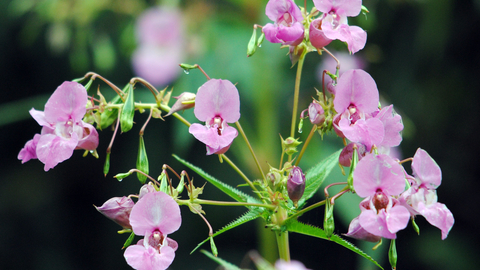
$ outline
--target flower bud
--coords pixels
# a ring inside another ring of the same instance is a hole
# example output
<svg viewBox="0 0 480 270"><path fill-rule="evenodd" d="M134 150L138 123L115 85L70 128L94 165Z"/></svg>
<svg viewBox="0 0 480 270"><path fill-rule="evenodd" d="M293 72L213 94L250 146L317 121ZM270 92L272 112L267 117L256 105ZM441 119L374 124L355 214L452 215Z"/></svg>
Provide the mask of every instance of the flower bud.
<svg viewBox="0 0 480 270"><path fill-rule="evenodd" d="M122 132L128 132L133 126L133 120L135 112L134 98L133 89L133 85L129 83L128 92L128 93L123 107L120 116L120 124Z"/></svg>
<svg viewBox="0 0 480 270"><path fill-rule="evenodd" d="M149 164L147 155L144 142L143 136L140 136L139 148L137 157L136 168L146 174L150 173L149 172ZM142 184L146 183L147 176L137 172L137 177Z"/></svg>
<svg viewBox="0 0 480 270"><path fill-rule="evenodd" d="M254 28L253 31L253 33L247 47L247 57L248 57L252 56L255 52L257 47L256 28Z"/></svg>
<svg viewBox="0 0 480 270"><path fill-rule="evenodd" d="M310 120L312 124L320 126L321 125L325 122L325 116L324 111L321 105L315 102L313 102L309 105L308 110L308 112Z"/></svg>
<svg viewBox="0 0 480 270"><path fill-rule="evenodd" d="M154 186L149 184L144 184L141 188L139 192L139 200L145 195L148 193L153 192L155 192L156 191Z"/></svg>
<svg viewBox="0 0 480 270"><path fill-rule="evenodd" d="M184 92L177 97L173 97L177 100L171 108L171 109L166 116L168 116L176 112L192 108L195 106L195 99L196 95L193 93L188 92Z"/></svg>
<svg viewBox="0 0 480 270"><path fill-rule="evenodd" d="M294 205L297 206L297 203L303 195L305 188L305 176L302 171L300 167L294 166L292 170L290 171L287 182L287 186L288 194L289 198L293 201Z"/></svg>
<svg viewBox="0 0 480 270"><path fill-rule="evenodd" d="M296 148L297 146L301 144L301 142L296 139L295 139L291 137L286 138L288 139L282 140L282 147L287 155L292 155L297 152L298 152Z"/></svg>
<svg viewBox="0 0 480 270"><path fill-rule="evenodd" d="M132 228L129 222L129 218L133 205L134 207L134 202L128 197L124 196L125 197L115 197L108 200L100 207L95 207L99 212L108 218L112 220L124 228Z"/></svg>

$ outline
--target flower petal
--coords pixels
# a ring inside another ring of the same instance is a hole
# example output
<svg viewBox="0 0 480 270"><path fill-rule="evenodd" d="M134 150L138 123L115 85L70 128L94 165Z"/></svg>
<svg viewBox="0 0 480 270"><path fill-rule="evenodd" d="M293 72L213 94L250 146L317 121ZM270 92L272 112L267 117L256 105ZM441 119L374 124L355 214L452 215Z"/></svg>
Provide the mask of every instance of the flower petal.
<svg viewBox="0 0 480 270"><path fill-rule="evenodd" d="M197 118L201 121L207 122L213 118L219 116L228 123L235 123L240 117L240 101L237 88L228 80L214 79L210 79L199 88L196 96L194 113Z"/></svg>
<svg viewBox="0 0 480 270"><path fill-rule="evenodd" d="M45 105L45 118L49 123L66 122L70 120L77 122L82 120L86 112L86 106L88 99L86 90L82 84L66 81L56 89Z"/></svg>
<svg viewBox="0 0 480 270"><path fill-rule="evenodd" d="M71 139L66 139L62 137L51 134L45 134L41 136L37 144L36 153L38 158L41 162L45 164L44 168L45 172L54 167L59 163L71 157L76 146L78 142L78 139L76 133L72 133Z"/></svg>
<svg viewBox="0 0 480 270"><path fill-rule="evenodd" d="M130 223L135 234L144 236L147 232L151 232L157 229L164 235L167 235L177 230L181 224L181 220L180 209L177 203L167 194L159 191L160 192L153 192L145 194L135 205L132 209L130 216Z"/></svg>

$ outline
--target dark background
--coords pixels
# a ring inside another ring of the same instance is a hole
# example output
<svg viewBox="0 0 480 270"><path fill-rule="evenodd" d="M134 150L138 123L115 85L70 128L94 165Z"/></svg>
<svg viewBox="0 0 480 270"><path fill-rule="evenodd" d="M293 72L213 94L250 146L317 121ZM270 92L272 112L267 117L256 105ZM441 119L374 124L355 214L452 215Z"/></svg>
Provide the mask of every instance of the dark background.
<svg viewBox="0 0 480 270"><path fill-rule="evenodd" d="M119 227L99 214L92 205L98 206L111 197L137 193L140 185L133 176L119 182L111 177L135 166L139 129L146 119L145 114L135 116L136 124L131 132L120 135L115 141L112 153L110 175L103 177L104 152L113 133L109 130L100 131L99 160L76 151L70 159L45 173L41 162L34 160L22 165L17 156L20 149L41 129L27 112L32 106L41 111L50 94L64 81L80 77L90 70L96 71L122 87L133 75L130 57L136 45L133 30L135 18L145 9L156 4L152 1L82 1L86 9L77 8L80 1L31 1L9 0L0 2L0 80L1 84L0 125L0 269L130 269L124 260L121 248L127 236L115 233ZM443 183L438 189L439 201L446 204L455 217L455 224L447 239L442 241L440 231L430 225L421 217L416 219L422 233L418 237L410 226L397 234L398 269L476 269L479 239L477 193L480 188L477 175L479 147L478 141L480 57L478 47L480 1L430 0L417 1L385 0L366 0L362 3L371 11L366 20L363 15L349 20L350 25L359 25L368 32L367 47L355 55L365 60L368 71L376 81L382 98L393 104L404 120L405 128L401 150L405 158L413 155L418 147L425 149L443 169ZM265 42L253 57L246 59L245 54L253 23L264 24L269 21L264 14L265 1L232 1L180 1L175 3L184 11L188 47L185 53L185 61L200 64L211 76L237 82L241 97L241 122L261 160L277 165L280 148L278 133L288 134L295 72L279 45ZM151 121L145 134L152 176L160 175L162 164L169 164L179 172L185 168L170 156L175 153L224 181L236 186L243 181L225 164L219 165L216 155L205 157L204 145L192 140L185 127L171 119ZM303 262L311 269L373 269L369 262L333 243L296 234L290 234L292 258ZM216 264L200 253L188 253L209 234L206 225L186 208L182 208L182 228L170 236L180 244L171 269L215 269ZM218 237L216 241L221 257L238 265L252 266L244 256L250 249L260 249L262 224L253 222ZM309 53L305 64L301 87L303 109L314 94L313 87L321 87L316 75L318 65L327 57ZM302 167L307 168L340 148L338 139L330 133L321 144L316 136ZM345 233L350 219L360 213L353 194L336 207L336 233ZM220 229L246 209L206 207L207 217L215 229ZM191 71L189 75L182 74L174 83L174 95L187 91L194 92L205 80L199 72ZM258 177L241 141L237 140L228 154L253 178ZM65 26L69 37L54 47L49 36L55 23ZM301 221L321 226L324 212L322 207L301 217ZM387 269L386 250L371 252L371 246L353 240ZM228 200L208 184L203 198ZM337 167L327 181L344 181ZM96 41L105 37L110 40L100 53ZM334 41L328 48L346 51L346 46ZM102 92L112 94L105 85L95 81L94 86L101 85ZM195 122L190 110L183 115ZM205 181L193 174L199 186Z"/></svg>

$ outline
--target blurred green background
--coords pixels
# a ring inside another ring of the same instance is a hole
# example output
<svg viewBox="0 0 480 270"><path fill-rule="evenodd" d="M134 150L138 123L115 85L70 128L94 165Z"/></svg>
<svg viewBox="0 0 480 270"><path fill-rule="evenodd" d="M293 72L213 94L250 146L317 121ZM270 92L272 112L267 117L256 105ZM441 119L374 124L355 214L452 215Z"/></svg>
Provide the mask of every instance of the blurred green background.
<svg viewBox="0 0 480 270"><path fill-rule="evenodd" d="M0 165L0 269L131 269L124 260L121 248L127 236L115 233L119 227L99 214L91 204L98 206L111 197L137 193L140 185L133 175L120 183L111 176L134 167L138 144L138 133L147 116L136 114L136 124L130 133L119 135L113 146L110 173L106 178L102 173L104 154L112 134L111 129L100 132L99 161L76 150L71 158L45 174L42 164L37 159L21 165L17 157L19 150L41 129L27 112L32 106L41 111L50 94L64 81L80 77L94 70L122 88L134 75L130 58L137 45L135 37L135 19L146 9L160 4L177 6L183 12L185 32L184 62L200 64L211 77L227 79L237 84L241 98L241 122L262 163L278 164L280 149L279 133L286 137L289 132L295 71L286 55L287 50L266 41L253 57L246 58L246 48L254 23L265 25L269 19L263 14L267 0L168 1L160 2L141 0L2 0L0 4L0 80L2 87L0 110ZM421 217L416 219L422 233L418 237L410 226L397 234L398 269L476 269L480 233L475 229L480 219L475 200L480 187L477 175L478 157L480 53L477 40L480 33L480 1L428 0L366 0L362 2L370 11L370 15L349 19L350 25L359 25L369 33L366 48L354 55L365 61L366 69L376 81L382 97L402 115L405 124L404 139L400 147L404 157L412 156L418 147L426 149L442 168L443 182L438 191L439 201L447 205L455 217L455 224L447 239L442 242L439 230L431 226ZM150 162L150 175L158 176L164 163L168 164L179 172L185 168L170 156L174 153L205 169L209 173L233 185L243 182L226 164L219 165L217 156L205 156L205 146L191 138L186 127L168 117L165 122L157 120L150 122L144 134ZM301 261L310 269L374 269L371 263L331 242L290 234L292 258ZM183 223L181 229L170 236L180 244L171 269L215 269L217 265L200 253L188 254L197 244L208 236L208 229L200 218L182 207ZM253 222L219 236L216 241L220 256L238 265L253 266L245 256L250 249L261 249L270 258L262 243L269 243L263 235L272 235L260 223ZM301 86L301 108L305 108L319 86L318 67L329 56L312 53L307 56ZM330 133L320 143L320 136L315 137L301 164L304 170L340 148L339 140ZM353 194L342 197L335 210L336 233L346 233L350 220L359 214L358 199ZM192 71L187 75L179 71L179 77L169 85L174 87L173 96L185 91L194 92L206 80L200 72ZM237 139L228 154L252 178L259 177L242 140ZM206 206L207 217L216 230L246 211L242 208L221 209ZM301 216L300 221L322 226L323 208ZM372 252L370 246L353 240L388 269L386 250ZM206 185L204 198L228 200L213 187ZM327 182L345 181L336 167ZM137 98L145 102L151 101L147 90L138 90ZM97 79L92 88L99 86L106 96L114 94ZM328 48L346 52L346 46L334 41ZM182 114L191 121L196 121L191 110ZM199 186L205 181L192 173ZM304 129L309 131L310 125L306 122ZM308 10L314 5L308 0ZM308 132L298 135L304 139Z"/></svg>

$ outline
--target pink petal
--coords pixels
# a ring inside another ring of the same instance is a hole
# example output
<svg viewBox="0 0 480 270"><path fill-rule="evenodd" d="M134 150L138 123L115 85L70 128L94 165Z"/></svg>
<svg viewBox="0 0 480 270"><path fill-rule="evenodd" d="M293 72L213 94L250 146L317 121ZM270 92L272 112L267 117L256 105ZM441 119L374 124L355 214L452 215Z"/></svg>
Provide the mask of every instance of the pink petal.
<svg viewBox="0 0 480 270"><path fill-rule="evenodd" d="M432 189L436 189L441 183L442 176L440 168L435 161L424 149L418 148L413 158L412 165L412 169L413 173L416 177L416 178L420 179L421 183L426 185L427 188Z"/></svg>
<svg viewBox="0 0 480 270"><path fill-rule="evenodd" d="M393 105L385 107L374 117L382 121L385 128L385 135L383 140L381 144L383 146L391 147L398 146L402 140L401 132L404 126L403 125L401 116L395 113L393 109Z"/></svg>
<svg viewBox="0 0 480 270"><path fill-rule="evenodd" d="M418 206L418 210L426 219L430 224L440 229L442 233L442 241L447 237L449 232L453 226L454 222L454 218L450 210L443 204L438 202L427 206L421 202Z"/></svg>
<svg viewBox="0 0 480 270"><path fill-rule="evenodd" d="M22 160L22 164L30 160L31 159L37 159L36 148L39 140L41 136L40 134L35 134L33 139L28 141L27 142L24 147L20 151L17 158L20 160Z"/></svg>
<svg viewBox="0 0 480 270"><path fill-rule="evenodd" d="M265 35L265 37L269 42L274 43L283 43L283 41L277 38L277 34L278 28L272 24L271 23L267 23L262 29L262 31Z"/></svg>
<svg viewBox="0 0 480 270"><path fill-rule="evenodd" d="M271 0L267 3L265 12L267 16L267 17L276 23L279 17L288 12L291 16L292 15L296 22L297 21L302 21L303 17L299 8L292 0Z"/></svg>
<svg viewBox="0 0 480 270"><path fill-rule="evenodd" d="M50 126L50 125L45 118L45 114L43 111L39 111L32 108L29 112L31 115L37 122L40 126Z"/></svg>
<svg viewBox="0 0 480 270"><path fill-rule="evenodd" d="M215 150L215 152L221 149L230 145L238 134L238 132L234 127L226 126L222 132L222 135L219 135L217 129L213 127L209 128L199 124L195 123L190 126L189 131L195 138L204 143L208 146Z"/></svg>
<svg viewBox="0 0 480 270"><path fill-rule="evenodd" d="M168 246L161 246L160 253L151 246L144 247L146 246L136 244L138 245L130 245L125 251L124 256L127 262L132 268L140 270L164 270L168 268L174 260L175 254L172 248Z"/></svg>
<svg viewBox="0 0 480 270"><path fill-rule="evenodd" d="M334 10L338 10L340 9L344 11L346 15L352 17L356 16L360 13L362 1L360 0L313 0L314 4L316 8L320 11L325 13Z"/></svg>
<svg viewBox="0 0 480 270"><path fill-rule="evenodd" d="M66 81L56 89L45 105L45 119L50 123L65 122L71 120L75 122L81 121L86 112L86 106L88 99L86 90L82 84Z"/></svg>
<svg viewBox="0 0 480 270"><path fill-rule="evenodd" d="M370 154L362 158L357 165L353 175L354 179L353 185L355 190L360 197L367 197L376 193L379 189L388 195L398 195L404 191L405 186L404 175L402 166L395 161L388 155L378 155Z"/></svg>
<svg viewBox="0 0 480 270"><path fill-rule="evenodd" d="M355 53L364 48L367 38L367 33L361 28L357 26L349 26L350 37L346 40L346 41L348 45L348 49L352 54Z"/></svg>
<svg viewBox="0 0 480 270"><path fill-rule="evenodd" d="M309 29L309 38L312 45L316 48L321 48L326 46L331 43L332 39L326 37L324 33L321 29L322 19L318 18L311 22Z"/></svg>
<svg viewBox="0 0 480 270"><path fill-rule="evenodd" d="M304 29L303 25L299 22L296 22L291 26L278 25L277 38L285 42L284 43L284 44L289 45L298 45L303 39ZM293 44L296 43L298 44Z"/></svg>
<svg viewBox="0 0 480 270"><path fill-rule="evenodd" d="M144 235L148 232L151 232L157 229L164 235L167 235L177 230L181 224L181 220L180 209L177 203L167 194L159 191L160 192L153 192L145 194L135 205L132 210L130 216L130 223L135 234L138 235Z"/></svg>
<svg viewBox="0 0 480 270"><path fill-rule="evenodd" d="M198 89L195 104L194 115L201 121L206 122L215 117L220 116L225 121L229 123L235 123L240 117L240 101L237 88L228 80L214 79L210 79Z"/></svg>
<svg viewBox="0 0 480 270"><path fill-rule="evenodd" d="M368 232L374 235L379 236L390 239L396 239L396 234L389 231L387 226L386 219L385 211L383 208L377 215L374 210L370 210L362 211L359 217L359 222L361 226Z"/></svg>
<svg viewBox="0 0 480 270"><path fill-rule="evenodd" d="M364 113L369 113L373 112L378 108L379 96L378 90L375 82L371 76L366 72L360 69L353 69L355 70L350 70L343 73L338 80L338 83L335 89L336 95L334 101L334 108L339 113L343 113L351 104L355 105L357 109Z"/></svg>
<svg viewBox="0 0 480 270"><path fill-rule="evenodd" d="M54 167L59 163L71 157L76 146L78 142L77 134L73 133L71 139L66 139L62 137L50 134L41 135L37 145L36 152L38 158L41 162L45 164L44 168L45 172Z"/></svg>
<svg viewBox="0 0 480 270"><path fill-rule="evenodd" d="M348 233L343 235L350 237L361 240L363 240L371 242L377 242L381 240L381 236L374 235L368 232L361 226L359 221L359 217L355 217L351 222L349 226Z"/></svg>
<svg viewBox="0 0 480 270"><path fill-rule="evenodd" d="M373 145L379 145L383 141L385 129L383 123L379 120L375 118L371 118L366 120L360 119L355 122L355 124L350 126L347 119L340 120L339 125L340 130L341 130L346 138L353 142L357 142L365 145L368 152Z"/></svg>
<svg viewBox="0 0 480 270"><path fill-rule="evenodd" d="M388 228L388 229L391 233L395 233L405 228L408 224L408 223L410 216L410 212L404 207L400 205L395 205L395 206L389 209L388 210L386 214L386 221Z"/></svg>
<svg viewBox="0 0 480 270"><path fill-rule="evenodd" d="M97 130L91 125L82 121L83 125L83 136L78 142L76 149L95 150L98 146L99 141L98 134Z"/></svg>

